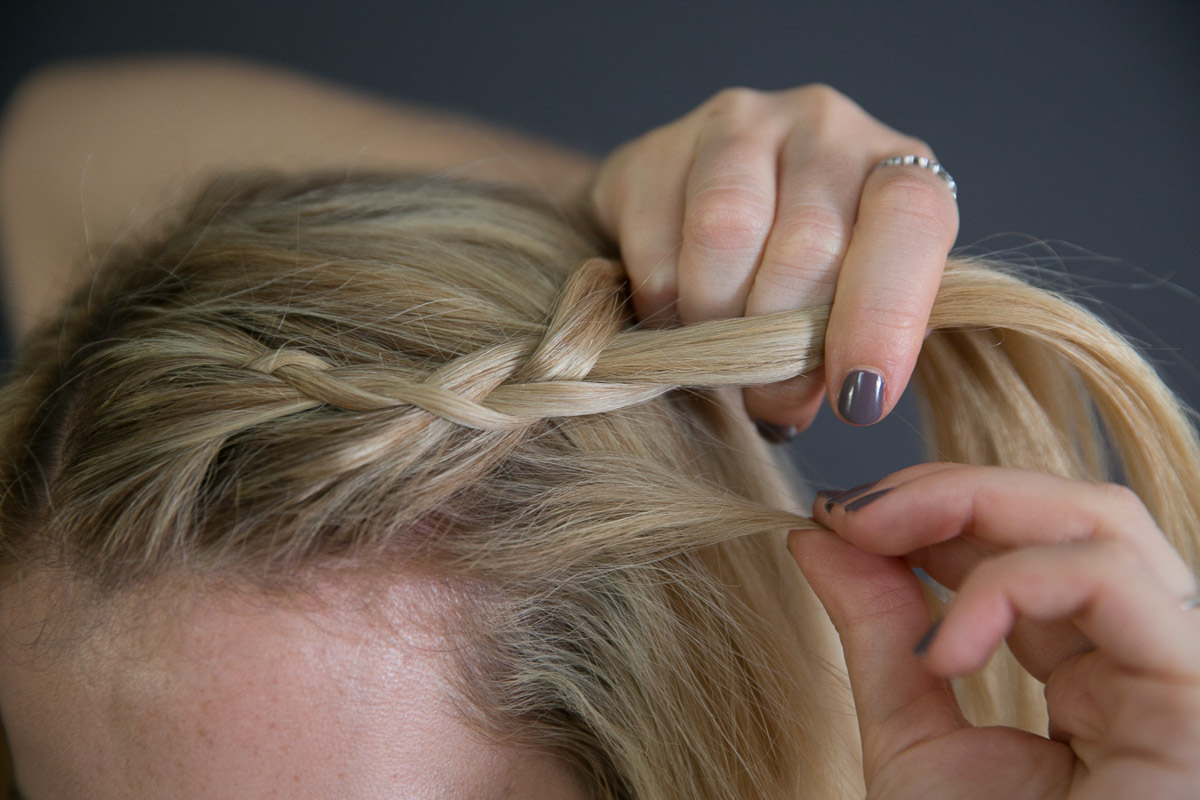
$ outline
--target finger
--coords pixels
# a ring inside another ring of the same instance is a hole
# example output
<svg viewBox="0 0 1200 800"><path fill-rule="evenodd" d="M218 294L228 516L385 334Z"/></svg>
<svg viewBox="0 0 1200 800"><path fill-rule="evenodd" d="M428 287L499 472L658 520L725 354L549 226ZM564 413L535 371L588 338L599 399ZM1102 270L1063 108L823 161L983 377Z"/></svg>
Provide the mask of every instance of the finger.
<svg viewBox="0 0 1200 800"><path fill-rule="evenodd" d="M862 159L835 151L814 151L811 141L801 136L789 136L780 156L778 202L774 221L746 306L746 315L757 315L827 304L833 300L839 269L844 258L856 215L864 169Z"/></svg>
<svg viewBox="0 0 1200 800"><path fill-rule="evenodd" d="M1128 541L1142 563L1177 593L1187 593L1193 577L1154 525L1145 509L1129 491L1119 487L1095 485L1017 470L940 464L906 469L828 509L821 503L814 508L817 519L866 549L891 554L905 554L908 560L948 588L958 590L966 576L988 557L1016 547L1102 538ZM1026 620L1017 622L1008 641L1011 649L1025 669L1043 681L1057 664L1092 647L1089 638L1068 621L1035 623Z"/></svg>
<svg viewBox="0 0 1200 800"><path fill-rule="evenodd" d="M884 489L892 489L905 483L911 482L923 477L950 470L961 469L962 465L949 462L927 462L908 467L889 474L881 479L867 482L848 490L832 490L818 495L822 502L814 504L814 518L827 527L832 527L831 509L836 505L844 504L848 501Z"/></svg>
<svg viewBox="0 0 1200 800"><path fill-rule="evenodd" d="M775 215L780 134L778 121L755 111L756 95L729 93L713 113L718 115L701 132L686 190L683 239L678 268L679 316L685 322L741 316Z"/></svg>
<svg viewBox="0 0 1200 800"><path fill-rule="evenodd" d="M678 256L680 251L683 221L683 202L680 196L656 186L639 192L623 210L623 234L620 239L622 256L629 276L630 297L637 319L645 325L666 325L677 319L678 290L677 285Z"/></svg>
<svg viewBox="0 0 1200 800"><path fill-rule="evenodd" d="M792 428L796 431L803 431L811 424L824 400L825 384L822 369L770 385L747 388L744 392L746 410L752 419Z"/></svg>
<svg viewBox="0 0 1200 800"><path fill-rule="evenodd" d="M1112 692L1114 684L1120 681L1120 671L1111 660L1093 652L1065 660L1046 678L1045 695L1049 720L1048 734L1052 739L1067 742L1076 737L1084 741L1092 741L1101 736L1110 723L1110 717L1105 708L1104 697L1097 692Z"/></svg>
<svg viewBox="0 0 1200 800"><path fill-rule="evenodd" d="M1128 541L1098 540L1024 549L988 560L971 574L950 606L926 659L929 669L944 676L965 675L981 668L1011 629L1018 616L1040 621L1070 620L1114 663L1126 669L1193 683L1200 680L1200 624L1194 615L1181 610L1179 597L1166 589L1159 577L1141 566Z"/></svg>
<svg viewBox="0 0 1200 800"><path fill-rule="evenodd" d="M1001 552L1012 548L1101 538L1127 541L1145 565L1174 593L1182 596L1193 590L1195 578L1166 540L1134 493L1118 485L1086 483L1018 469L940 465L898 472L876 485L872 494L833 505L818 519L861 548L885 555L905 555L962 536L989 552Z"/></svg>
<svg viewBox="0 0 1200 800"><path fill-rule="evenodd" d="M1007 639L1008 646L1021 665L1038 680L1044 681L1055 667L1071 657L1093 649L1093 643L1068 620L1048 623L1017 619ZM985 560L992 557L993 553L966 539L960 537L916 551L905 558L911 566L921 569L945 588L957 593L969 574Z"/></svg>
<svg viewBox="0 0 1200 800"><path fill-rule="evenodd" d="M891 411L909 381L926 329L929 315L948 253L959 230L957 204L942 179L928 170L915 167L888 167L873 170L864 184L856 220L837 285L826 336L826 363L831 401L842 419L857 425L873 424ZM932 155L924 145L913 141L913 153Z"/></svg>
<svg viewBox="0 0 1200 800"><path fill-rule="evenodd" d="M1069 743L1085 763L1090 765L1107 750L1120 752L1124 755L1141 754L1156 763L1173 763L1177 767L1194 767L1200 742L1200 690L1195 683L1168 681L1158 675L1131 671L1098 653L1093 652L1065 661L1048 679L1045 691L1051 738Z"/></svg>
<svg viewBox="0 0 1200 800"><path fill-rule="evenodd" d="M1010 649L1021 665L1037 679L1044 680L1055 666L1076 655L1092 649L1094 645L1069 621L1053 623L1034 623L1027 620L1017 620L1007 641ZM966 577L982 562L995 554L994 550L989 550L963 537L956 537L909 553L904 557L910 566L921 570L943 587L953 592L958 591ZM954 464L926 464L899 473L907 476L930 475L942 471L956 469ZM825 524L832 525L824 498L818 498L814 506L814 517ZM850 498L867 496L878 489L879 484L870 484L850 493Z"/></svg>
<svg viewBox="0 0 1200 800"><path fill-rule="evenodd" d="M629 278L631 300L638 319L645 324L667 324L676 318L678 260L683 234L684 201L683 190L692 161L692 150L677 143L686 137L679 125L671 125L651 132L617 153L608 161L593 188L590 201L598 222L618 243Z"/></svg>
<svg viewBox="0 0 1200 800"><path fill-rule="evenodd" d="M916 580L903 560L866 553L828 533L816 531L793 531L788 543L807 580L825 606L841 638L863 739L864 766L869 784L880 767L916 743L940 736L966 726L948 685L925 670L911 650L931 622Z"/></svg>
<svg viewBox="0 0 1200 800"><path fill-rule="evenodd" d="M856 212L863 169L862 161L835 151L815 151L808 137L789 135L779 164L780 188L775 219L746 302L745 314L752 316L830 303ZM823 370L819 384L808 376L777 387L751 389L746 392L747 411L755 418L804 430L817 414L825 386Z"/></svg>

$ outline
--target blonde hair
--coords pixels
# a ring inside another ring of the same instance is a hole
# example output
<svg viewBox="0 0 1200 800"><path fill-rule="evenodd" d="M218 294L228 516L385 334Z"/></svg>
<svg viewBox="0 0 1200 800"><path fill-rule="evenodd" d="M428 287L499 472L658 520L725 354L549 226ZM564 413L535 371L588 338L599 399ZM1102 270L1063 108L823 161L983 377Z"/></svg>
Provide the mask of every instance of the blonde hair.
<svg viewBox="0 0 1200 800"><path fill-rule="evenodd" d="M317 176L295 179L256 175L217 180L159 241L116 255L56 324L32 337L3 396L5 456L0 524L7 580L32 565L59 570L102 594L128 593L166 573L285 589L322 570L413 570L440 576L453 585L467 640L460 681L467 714L491 736L563 753L598 797L687 798L833 796L853 785L854 753L828 731L836 716L846 717L844 678L824 648L830 629L783 546L782 530L815 526L794 508L782 473L721 389L769 383L819 366L827 307L657 331L637 328L630 319L621 269L610 247L581 221L519 190L429 178ZM960 461L1009 464L1095 480L1105 476L1106 446L1095 428L1092 399L1127 479L1194 567L1200 449L1179 405L1132 348L1085 310L994 267L957 261L948 266L919 371L936 456ZM1030 688L993 676L968 693L980 714L1028 706Z"/></svg>

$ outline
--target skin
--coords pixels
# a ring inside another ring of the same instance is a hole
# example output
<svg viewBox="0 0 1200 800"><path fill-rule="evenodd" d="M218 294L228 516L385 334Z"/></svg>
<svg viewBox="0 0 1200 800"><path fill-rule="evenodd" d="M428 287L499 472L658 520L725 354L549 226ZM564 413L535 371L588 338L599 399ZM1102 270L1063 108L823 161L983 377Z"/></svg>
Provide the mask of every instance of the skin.
<svg viewBox="0 0 1200 800"><path fill-rule="evenodd" d="M119 599L103 625L74 624L66 638L32 634L53 611L49 576L34 576L6 589L4 657L0 662L0 702L22 789L27 798L151 799L264 798L527 798L553 800L585 797L568 764L551 754L524 750L485 738L456 709L452 652L459 643L442 631L441 620L453 618L448 599L430 581L392 576L387 581L354 579L278 602L251 591L211 593L156 587L150 599Z"/></svg>
<svg viewBox="0 0 1200 800"><path fill-rule="evenodd" d="M163 210L175 206L212 174L238 169L440 172L530 185L566 205L586 201L629 259L638 310L646 319L656 314L644 277L666 275L662 297L680 296L684 321L789 308L829 299L850 244L861 188L878 156L928 149L877 124L840 95L821 88L780 95L720 94L692 115L621 149L605 162L472 121L376 98L269 67L224 59L162 58L63 63L28 78L10 103L0 129L0 230L6 297L18 335L50 316L111 247L155 229ZM480 787L514 785L515 796L537 796L521 779L558 797L570 797L553 757L487 748L448 711L441 662L410 669L422 651L384 650L321 639L315 628L276 609L269 614L217 613L202 614L204 639L170 637L179 620L162 621L158 645L87 665L72 661L30 672L26 653L10 648L0 676L0 702L20 775L31 797L122 796L187 797L237 784L239 796L272 796L277 775L296 775L305 791L320 794L341 771L349 782L326 796L397 796L387 766L413 785L486 798ZM913 340L889 336L851 347L848 363L875 365L889 375L889 407L907 379ZM740 220L770 205L771 220L753 220L758 241L742 241L738 258L696 258L708 236L725 237L720 225L696 224L699 218ZM754 413L787 424L806 424L821 390L784 388L750 394L768 399ZM934 286L957 221L953 205L943 205L942 242L916 248L903 270ZM763 166L784 149L791 159L778 179L758 171L753 192L723 192L729 172L743 171L739 158ZM892 225L863 231L876 247L907 241L908 212L894 208L873 216ZM885 272L847 260L846 285L874 286L874 297L892 292ZM642 254L647 237L690 255L664 273ZM839 315L873 301L871 292L839 289ZM721 295L752 284L762 287L753 297L780 297L779 307L741 297L731 306ZM378 663L398 663L386 673L388 697L413 697L410 705L380 704ZM617 212L665 201L671 215L651 214L640 224ZM919 298L906 309L906 328L923 330L929 301ZM286 699L328 697L330 685L346 692L339 703L297 706ZM298 650L323 653L322 658L291 661L269 656ZM275 724L282 740L243 723L256 717ZM253 692L244 678L271 676L272 692ZM849 339L844 325L831 329L831 348ZM773 254L761 271L752 253L767 249ZM770 136L742 137L765 120ZM774 210L777 183L789 200ZM427 758L434 743L445 743L439 759ZM223 782L205 783L217 764ZM679 157L658 161L658 147ZM790 287L782 296L771 288L781 281ZM421 743L416 753L395 742Z"/></svg>
<svg viewBox="0 0 1200 800"><path fill-rule="evenodd" d="M812 422L825 393L835 409L845 375L852 370L868 369L884 377L883 417L893 408L911 377L945 261L958 230L955 199L938 176L917 167L875 169L881 160L896 155L934 156L927 144L886 127L836 90L820 85L773 93L736 89L723 91L691 113L620 148L600 168L589 195L599 219L618 238L631 281L634 306L642 319L685 322L777 312L832 302L823 372L745 391L746 408L754 419L802 429Z"/></svg>
<svg viewBox="0 0 1200 800"><path fill-rule="evenodd" d="M836 399L845 373L865 367L885 377L885 415L908 383L958 216L944 183L925 169L874 167L892 155L933 155L925 143L891 130L826 86L781 92L723 91L692 113L628 143L602 162L475 123L378 100L273 69L229 61L170 59L59 66L31 78L10 106L0 135L0 230L9 300L20 331L53 309L114 241L140 234L205 175L232 168L436 170L530 184L566 204L584 199L627 261L637 313L650 324L768 313L832 300L824 374L747 392L747 408L758 419L802 428L825 396ZM1136 501L1121 490L1002 470L929 465L889 476L869 505L818 502L813 512L832 532L793 534L789 546L839 629L855 696L870 796L880 798L1189 797L1200 780L1200 614L1178 608L1196 584ZM344 605L264 604L262 598L191 596L127 619L139 622L78 641L71 658L39 658L20 634L45 617L51 592L34 578L7 586L0 705L29 797L438 797L572 797L572 777L552 754L521 751L484 740L454 712L444 632L410 609L429 587L400 580L384 638L375 619L347 617ZM1007 635L1026 669L1046 682L1052 739L1001 728L973 729L956 708L945 679L977 669ZM911 651L931 622L910 566L916 564L959 593L925 656Z"/></svg>
<svg viewBox="0 0 1200 800"><path fill-rule="evenodd" d="M907 384L922 342L935 290L958 229L957 206L940 178L917 167L874 169L882 159L896 155L934 155L926 143L889 129L830 87L812 86L776 93L726 89L686 116L625 144L603 161L479 122L381 99L270 67L232 60L175 57L64 63L37 72L16 92L0 130L0 235L10 316L20 333L53 312L112 244L154 225L161 211L185 199L201 178L234 168L269 168L286 172L326 169L440 172L530 185L563 203L586 202L603 229L617 241L630 275L635 309L642 319L662 322L677 315L684 322L779 311L833 301L823 373L746 392L748 411L759 420L803 429L816 414L823 392L836 402L846 372L863 367L885 378L884 416L891 411Z"/></svg>
<svg viewBox="0 0 1200 800"><path fill-rule="evenodd" d="M1040 798L1191 798L1200 776L1200 613L1181 609L1181 599L1196 593L1196 580L1134 495L1124 487L1084 483L1018 470L931 463L890 475L857 500L814 503L814 516L834 532L793 532L789 545L805 575L826 606L842 639L861 727L868 797L895 799L941 797L1017 800ZM1050 739L1003 727L974 728L962 717L946 680L979 670L1006 638L1021 664L1045 685ZM910 566L919 566L957 593L925 654L912 651L933 622Z"/></svg>
<svg viewBox="0 0 1200 800"><path fill-rule="evenodd" d="M18 334L56 311L71 289L85 280L112 244L154 230L164 209L172 209L218 173L243 169L267 169L287 173L329 170L357 173L373 171L448 173L465 177L532 185L563 201L579 195L596 165L588 156L464 118L376 98L313 78L249 62L197 57L129 58L55 64L29 76L8 103L0 132L0 226L9 314Z"/></svg>

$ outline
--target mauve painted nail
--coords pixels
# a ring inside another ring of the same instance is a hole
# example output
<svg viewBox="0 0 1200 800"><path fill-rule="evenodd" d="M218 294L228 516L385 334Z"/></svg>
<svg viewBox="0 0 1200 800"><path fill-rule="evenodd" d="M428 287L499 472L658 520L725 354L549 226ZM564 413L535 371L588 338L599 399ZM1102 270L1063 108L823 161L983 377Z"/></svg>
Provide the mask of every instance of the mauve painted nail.
<svg viewBox="0 0 1200 800"><path fill-rule="evenodd" d="M913 654L917 656L922 656L927 654L941 626L942 620L938 619L932 625L923 635L913 649Z"/></svg>
<svg viewBox="0 0 1200 800"><path fill-rule="evenodd" d="M845 511L852 512L859 510L874 502L892 491L894 487L889 487L865 495L846 503L844 507Z"/></svg>
<svg viewBox="0 0 1200 800"><path fill-rule="evenodd" d="M793 426L784 426L757 420L754 424L761 438L771 444L785 444L792 440L797 434L797 429Z"/></svg>
<svg viewBox="0 0 1200 800"><path fill-rule="evenodd" d="M871 482L859 485L849 489L826 495L825 510L830 511L833 505L851 500L869 491L875 487L879 481L877 480Z"/></svg>
<svg viewBox="0 0 1200 800"><path fill-rule="evenodd" d="M882 417L885 391L885 383L881 374L870 370L858 369L848 372L843 382L838 401L838 412L846 421L856 425L872 425Z"/></svg>

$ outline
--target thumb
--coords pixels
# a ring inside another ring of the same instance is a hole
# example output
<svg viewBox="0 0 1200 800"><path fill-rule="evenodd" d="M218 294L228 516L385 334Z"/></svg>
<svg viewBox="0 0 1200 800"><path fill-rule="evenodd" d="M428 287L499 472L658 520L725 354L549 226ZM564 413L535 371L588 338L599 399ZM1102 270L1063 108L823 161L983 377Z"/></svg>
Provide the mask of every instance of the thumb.
<svg viewBox="0 0 1200 800"><path fill-rule="evenodd" d="M942 736L969 725L962 716L948 682L931 674L912 650L933 622L914 574L903 559L864 552L830 532L805 530L791 532L788 545L806 578L826 608L841 638L859 721L867 786L890 760L918 743Z"/></svg>

